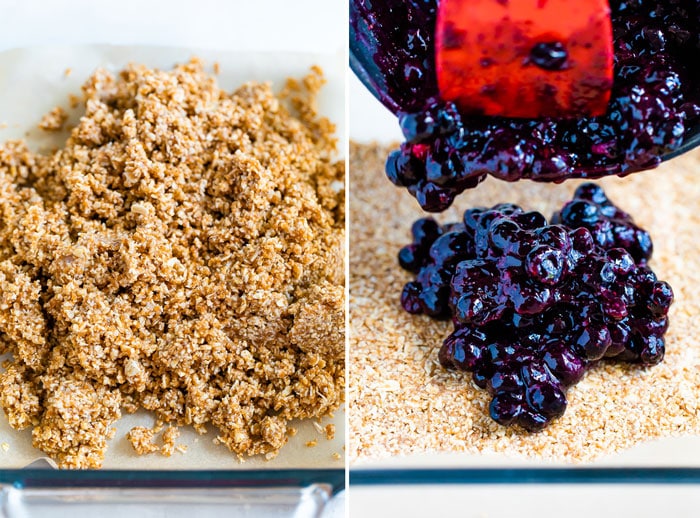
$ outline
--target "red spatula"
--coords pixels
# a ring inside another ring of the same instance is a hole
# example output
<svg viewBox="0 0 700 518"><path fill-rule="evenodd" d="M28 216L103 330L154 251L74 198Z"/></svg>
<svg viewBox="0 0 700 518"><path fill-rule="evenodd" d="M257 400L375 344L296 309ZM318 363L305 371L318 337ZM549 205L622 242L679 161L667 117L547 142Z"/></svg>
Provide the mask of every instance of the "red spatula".
<svg viewBox="0 0 700 518"><path fill-rule="evenodd" d="M595 116L605 114L613 81L613 55L610 10L607 0L443 0L439 3L436 28L436 61L439 90L443 99L455 102L463 113L522 118Z"/></svg>

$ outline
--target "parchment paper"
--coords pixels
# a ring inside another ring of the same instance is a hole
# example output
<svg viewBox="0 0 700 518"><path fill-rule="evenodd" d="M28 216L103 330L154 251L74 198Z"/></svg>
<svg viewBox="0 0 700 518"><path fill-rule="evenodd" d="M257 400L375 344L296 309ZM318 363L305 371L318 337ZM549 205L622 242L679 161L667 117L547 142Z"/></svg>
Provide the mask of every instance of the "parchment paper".
<svg viewBox="0 0 700 518"><path fill-rule="evenodd" d="M33 150L44 151L60 146L67 134L53 135L37 129L41 117L56 106L62 106L70 115L68 126L80 117L80 109L70 110L68 94L80 95L80 86L98 66L117 71L131 61L166 70L197 55L211 67L215 61L220 64L219 85L229 91L247 81L271 81L278 91L287 77L302 78L313 64L323 67L327 83L318 99L320 112L336 124L340 157L345 155L345 55L282 53L234 53L164 47L94 46L45 47L13 50L0 53L0 127L0 141L18 138L26 139ZM117 433L110 442L103 469L235 469L342 468L344 464L344 412L340 410L319 422L323 426L332 422L336 427L335 439L329 441L317 430L312 420L292 423L298 432L281 450L277 457L269 461L259 456L242 462L224 446L212 444L217 432L213 427L207 435L199 435L188 427L182 427L178 444L187 444L188 450L183 454L176 452L169 458L156 454L141 456L135 454L125 435L132 426L150 426L154 424L154 415L144 412L124 416L116 423ZM18 432L10 427L4 414L0 413L0 468L22 468L44 454L31 446L31 430ZM307 447L306 443L313 440L317 441L316 447Z"/></svg>

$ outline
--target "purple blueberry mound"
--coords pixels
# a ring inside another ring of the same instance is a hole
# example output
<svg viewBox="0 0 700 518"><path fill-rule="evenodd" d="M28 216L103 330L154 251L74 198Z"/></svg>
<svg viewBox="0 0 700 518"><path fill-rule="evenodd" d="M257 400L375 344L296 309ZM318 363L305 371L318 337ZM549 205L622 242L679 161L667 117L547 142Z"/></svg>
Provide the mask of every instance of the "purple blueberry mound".
<svg viewBox="0 0 700 518"><path fill-rule="evenodd" d="M644 231L636 227L629 216L615 208L600 188L588 183L579 188L574 199L560 212L562 224L549 224L538 212L526 212L514 205L501 204L489 209L477 208L466 211L462 223L442 226L430 219L419 220L414 226L414 242L400 251L400 265L416 274L416 280L407 284L402 294L402 306L409 312L452 318L455 330L444 342L438 357L444 367L471 372L475 385L488 390L493 397L490 406L490 417L504 425L517 424L530 431L538 431L563 414L566 407L566 389L580 380L587 369L604 359L654 365L664 357L664 334L668 327L667 313L674 297L669 284L658 280L646 264L652 251L647 234L642 248L636 236ZM577 210L575 204L585 200L597 210ZM573 218L590 213L590 219L571 225Z"/></svg>
<svg viewBox="0 0 700 518"><path fill-rule="evenodd" d="M576 119L519 119L460 114L454 105L439 98L435 69L433 37L438 0L352 0L350 4L351 54L353 68L380 100L398 116L406 142L387 159L386 174L393 183L408 189L425 211L439 212L447 208L458 194L477 185L488 175L508 181L526 178L538 181L561 182L568 178L596 178L614 174L623 175L655 167L663 154L679 149L700 123L700 34L697 29L700 17L698 0L668 0L664 2L636 0L614 0L610 2L614 44L614 84L607 112L604 116Z"/></svg>
<svg viewBox="0 0 700 518"><path fill-rule="evenodd" d="M402 306L410 313L416 314L421 313L436 318L449 318L452 314L449 306L450 284L457 265L464 257L473 254L473 241L465 234L463 225L459 224L441 226L431 218L418 219L413 225L412 230L414 242L402 249L399 254L399 262L402 267L416 274L416 280L405 285L402 294Z"/></svg>
<svg viewBox="0 0 700 518"><path fill-rule="evenodd" d="M623 248L631 254L637 264L644 265L651 257L653 250L653 246L648 232L635 225L630 215L616 207L609 201L602 188L592 183L581 185L576 191L573 200L565 205L562 210L554 214L551 223L559 223L570 228L584 227L590 231L596 243L603 248Z"/></svg>

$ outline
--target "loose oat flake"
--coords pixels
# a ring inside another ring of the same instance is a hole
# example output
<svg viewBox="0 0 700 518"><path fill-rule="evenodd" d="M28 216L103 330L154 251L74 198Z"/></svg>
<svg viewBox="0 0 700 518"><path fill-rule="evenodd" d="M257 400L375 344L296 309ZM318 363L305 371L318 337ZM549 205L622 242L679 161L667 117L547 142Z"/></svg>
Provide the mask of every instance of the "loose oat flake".
<svg viewBox="0 0 700 518"><path fill-rule="evenodd" d="M333 124L317 115L313 99L324 81L318 68L302 81L290 81L278 97L267 84L245 84L231 94L222 90L196 59L167 72L131 64L115 77L100 69L83 86L85 113L63 147L48 155L34 154L20 141L0 145L0 352L10 353L0 376L0 403L14 429L32 427L33 444L67 468L99 467L121 411L151 410L169 429L165 444L175 443L177 426L190 425L202 433L209 423L218 429L217 436L234 454L273 456L287 441L290 419L325 416L342 403L344 384L344 189L344 164L334 161ZM149 452L151 435L140 429L130 435L135 446Z"/></svg>

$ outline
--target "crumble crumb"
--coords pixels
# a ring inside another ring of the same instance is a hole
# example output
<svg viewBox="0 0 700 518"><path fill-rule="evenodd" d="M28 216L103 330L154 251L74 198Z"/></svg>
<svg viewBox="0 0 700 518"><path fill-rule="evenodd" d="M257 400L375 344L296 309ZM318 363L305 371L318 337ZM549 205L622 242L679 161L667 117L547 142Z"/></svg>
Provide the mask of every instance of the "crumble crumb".
<svg viewBox="0 0 700 518"><path fill-rule="evenodd" d="M332 458L337 461L342 459L342 455L340 453L336 452L335 451L332 455Z"/></svg>
<svg viewBox="0 0 700 518"><path fill-rule="evenodd" d="M38 125L39 128L45 131L60 131L68 118L68 116L62 107L56 107L44 116Z"/></svg>
<svg viewBox="0 0 700 518"><path fill-rule="evenodd" d="M213 72L216 76L217 75L220 73L220 66L219 62L214 62L213 65Z"/></svg>
<svg viewBox="0 0 700 518"><path fill-rule="evenodd" d="M344 320L344 191L333 187L344 183L344 161L335 161L334 125L319 116L313 101L324 79L316 68L307 79L276 97L268 84L246 83L232 93L221 90L199 61L195 60L166 72L132 64L115 76L100 69L83 85L85 113L63 148L49 155L33 154L22 141L0 144L0 212L0 351L12 353L0 375L0 404L13 428L32 428L33 444L66 468L99 467L120 413L147 409L166 425L161 453L172 454L178 426L190 425L202 433L208 423L219 429L216 440L240 457L259 454L272 458L287 441L290 420L324 417L341 404L344 396L344 333L331 327ZM153 452L153 430L137 427L127 434L136 451ZM48 118L61 117L55 109Z"/></svg>
<svg viewBox="0 0 700 518"><path fill-rule="evenodd" d="M156 432L155 429L150 429L146 427L133 427L127 434L127 438L138 455L142 455L156 452L158 449L154 441Z"/></svg>
<svg viewBox="0 0 700 518"><path fill-rule="evenodd" d="M69 77L72 73L73 72L72 68L69 67L65 69L64 74L65 77Z"/></svg>
<svg viewBox="0 0 700 518"><path fill-rule="evenodd" d="M306 442L306 446L309 447L313 447L317 446L317 440L313 439L315 440L313 440Z"/></svg>
<svg viewBox="0 0 700 518"><path fill-rule="evenodd" d="M141 455L159 452L164 456L169 457L176 451L186 453L187 446L183 444L176 444L176 440L179 438L180 434L179 428L175 426L168 426L162 434L161 439L163 445L159 448L156 444L156 435L162 431L164 427L163 423L157 423L153 428L141 427L134 427L128 432L127 437L131 444L137 454Z"/></svg>
<svg viewBox="0 0 700 518"><path fill-rule="evenodd" d="M161 448L161 454L167 457L170 457L177 447L176 446L175 441L179 438L180 434L179 428L175 426L168 426L162 435L163 444Z"/></svg>
<svg viewBox="0 0 700 518"><path fill-rule="evenodd" d="M69 94L68 98L69 100L69 106L73 109L77 108L81 103L81 99L80 97L73 94Z"/></svg>
<svg viewBox="0 0 700 518"><path fill-rule="evenodd" d="M334 424L329 424L325 426L324 430L326 439L329 440L333 440L335 436L336 430L336 428Z"/></svg>

